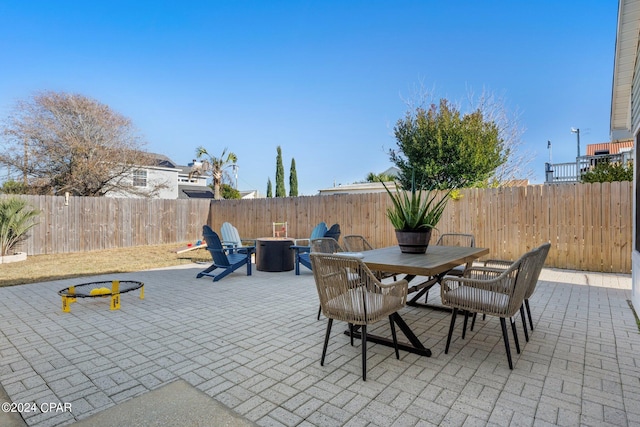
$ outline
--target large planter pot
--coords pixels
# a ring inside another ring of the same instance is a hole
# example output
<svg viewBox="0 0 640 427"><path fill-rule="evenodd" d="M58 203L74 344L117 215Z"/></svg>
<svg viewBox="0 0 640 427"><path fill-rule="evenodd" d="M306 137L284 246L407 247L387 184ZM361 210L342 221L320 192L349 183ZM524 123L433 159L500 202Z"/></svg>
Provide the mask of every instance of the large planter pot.
<svg viewBox="0 0 640 427"><path fill-rule="evenodd" d="M26 252L17 252L17 253L10 255L0 256L0 264L6 263L10 263L15 262L24 261L28 258Z"/></svg>
<svg viewBox="0 0 640 427"><path fill-rule="evenodd" d="M425 229L423 230L407 231L395 230L396 235L399 246L402 253L423 254L426 252L430 240L432 229Z"/></svg>

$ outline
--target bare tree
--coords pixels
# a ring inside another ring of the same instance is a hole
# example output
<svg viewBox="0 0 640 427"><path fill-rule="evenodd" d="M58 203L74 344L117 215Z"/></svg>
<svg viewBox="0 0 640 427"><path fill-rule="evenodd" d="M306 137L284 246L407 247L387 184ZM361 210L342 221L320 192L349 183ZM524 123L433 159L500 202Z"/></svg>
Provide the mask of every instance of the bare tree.
<svg viewBox="0 0 640 427"><path fill-rule="evenodd" d="M144 144L130 120L100 102L82 95L50 91L36 94L24 101L19 101L2 126L2 148L0 152L0 163L20 172L24 186L34 194L62 194L66 192L80 196L102 196L110 192L152 196L167 184L162 183L146 182L144 186L135 184L134 174L153 164L151 156L142 150Z"/></svg>
<svg viewBox="0 0 640 427"><path fill-rule="evenodd" d="M507 161L496 169L489 181L490 186L505 186L516 185L518 181L531 178L534 174L529 165L534 157L533 153L524 149L522 138L525 130L520 123L520 112L516 109L512 111L507 109L505 98L483 89L476 98L472 89L468 89L468 103L481 111L486 119L496 124L499 130L499 134L507 153Z"/></svg>

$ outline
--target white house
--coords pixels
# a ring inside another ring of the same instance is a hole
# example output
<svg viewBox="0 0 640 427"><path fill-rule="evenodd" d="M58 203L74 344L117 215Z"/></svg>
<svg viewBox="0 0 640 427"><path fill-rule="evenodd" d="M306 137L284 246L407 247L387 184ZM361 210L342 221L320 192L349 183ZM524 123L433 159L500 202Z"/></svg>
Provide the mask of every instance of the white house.
<svg viewBox="0 0 640 427"><path fill-rule="evenodd" d="M207 184L207 176L200 174L191 173L195 170L193 166L180 166L164 155L158 154L153 154L155 164L147 166L142 166L138 169L132 172L130 177L124 177L132 187L136 187L137 192L117 191L111 192L106 195L109 197L143 197L138 193L144 193L146 188L150 193L154 188L159 187L158 192L152 198L165 199L213 198L213 191Z"/></svg>
<svg viewBox="0 0 640 427"><path fill-rule="evenodd" d="M640 34L640 0L619 0L617 31L615 52L610 125L611 140L634 139L636 148L640 139L640 64L639 60ZM636 312L640 312L640 213L638 206L640 199L640 175L638 169L638 149L633 153L634 165L634 174L632 236L632 301Z"/></svg>
<svg viewBox="0 0 640 427"><path fill-rule="evenodd" d="M371 193L384 192L386 191L382 183L378 182L366 182L364 183L359 183L340 185L334 185L333 187L319 190L319 195L352 194ZM397 167L393 166L381 173L384 175L395 177L399 175L400 171ZM390 189L395 188L395 184L392 182L387 182L385 183Z"/></svg>
<svg viewBox="0 0 640 427"><path fill-rule="evenodd" d="M136 192L129 192L124 189L109 192L104 196L109 197L144 197L143 194L151 192L157 188L157 194L153 195L152 198L167 199L174 199L178 198L178 170L174 168L170 168L158 166L146 166L132 171L130 175L123 178L123 185L127 184L135 188Z"/></svg>

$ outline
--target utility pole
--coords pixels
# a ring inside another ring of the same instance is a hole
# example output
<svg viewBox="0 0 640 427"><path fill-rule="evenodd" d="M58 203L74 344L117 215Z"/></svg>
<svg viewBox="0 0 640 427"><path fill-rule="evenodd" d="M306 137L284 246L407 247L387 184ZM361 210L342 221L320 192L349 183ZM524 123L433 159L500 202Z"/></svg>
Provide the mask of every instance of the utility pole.
<svg viewBox="0 0 640 427"><path fill-rule="evenodd" d="M580 161L580 129L578 128L571 128L571 132L576 134L577 138L577 146L576 167L576 181L580 181L581 174Z"/></svg>
<svg viewBox="0 0 640 427"><path fill-rule="evenodd" d="M571 128L571 132L576 134L577 138L577 157L581 156L580 155L580 129L578 128Z"/></svg>

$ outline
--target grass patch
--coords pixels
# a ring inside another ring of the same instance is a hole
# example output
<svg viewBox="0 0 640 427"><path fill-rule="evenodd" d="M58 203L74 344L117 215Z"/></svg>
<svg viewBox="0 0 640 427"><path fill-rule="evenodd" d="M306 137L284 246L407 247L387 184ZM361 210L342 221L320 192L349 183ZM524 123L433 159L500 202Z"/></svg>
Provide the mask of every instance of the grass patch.
<svg viewBox="0 0 640 427"><path fill-rule="evenodd" d="M635 318L637 326L640 333L640 319L637 314L635 310L631 300L627 300L627 302Z"/></svg>
<svg viewBox="0 0 640 427"><path fill-rule="evenodd" d="M132 272L191 263L200 261L205 262L211 262L211 257L207 251L202 249L193 250L179 255L175 253L176 248L187 245L173 244L157 245L74 253L28 256L26 261L6 264L0 264L0 287L104 274Z"/></svg>

